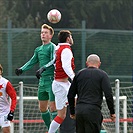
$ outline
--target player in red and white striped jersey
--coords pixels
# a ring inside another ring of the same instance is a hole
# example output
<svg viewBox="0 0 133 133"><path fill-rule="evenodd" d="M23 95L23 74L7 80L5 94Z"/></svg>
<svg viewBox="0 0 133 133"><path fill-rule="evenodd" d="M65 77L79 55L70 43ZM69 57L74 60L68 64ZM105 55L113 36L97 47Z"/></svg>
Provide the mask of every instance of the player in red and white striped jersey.
<svg viewBox="0 0 133 133"><path fill-rule="evenodd" d="M58 48L56 52L55 72L54 79L52 86L53 94L54 92L55 98L56 108L58 113L57 115L51 123L48 133L55 133L56 131L63 122L66 117L67 105L68 102L67 97L68 91L70 86L70 82L68 80L69 77L72 81L75 75L73 69L74 71L74 67L75 69L74 60L73 54L71 50L71 46L73 43L73 39L70 31L66 30L63 30L59 32L58 37L59 41ZM69 131L67 132L71 133L71 131ZM69 121L68 124L69 126Z"/></svg>
<svg viewBox="0 0 133 133"><path fill-rule="evenodd" d="M10 133L10 121L12 121L14 115L15 107L16 109L17 99L16 92L9 80L5 79L7 78L2 77L3 69L1 63L0 66L0 125L2 128L2 132L5 133ZM11 99L11 105L10 105L8 97L12 98Z"/></svg>

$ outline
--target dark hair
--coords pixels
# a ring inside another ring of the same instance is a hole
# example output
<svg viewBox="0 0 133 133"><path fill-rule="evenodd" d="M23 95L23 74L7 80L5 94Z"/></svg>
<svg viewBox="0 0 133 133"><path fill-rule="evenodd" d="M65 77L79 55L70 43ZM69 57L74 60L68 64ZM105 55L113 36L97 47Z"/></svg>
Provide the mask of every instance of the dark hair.
<svg viewBox="0 0 133 133"><path fill-rule="evenodd" d="M0 65L0 71L3 72L3 68L1 64Z"/></svg>
<svg viewBox="0 0 133 133"><path fill-rule="evenodd" d="M60 43L65 43L68 36L69 38L71 34L72 33L68 30L61 30L58 34L58 39Z"/></svg>

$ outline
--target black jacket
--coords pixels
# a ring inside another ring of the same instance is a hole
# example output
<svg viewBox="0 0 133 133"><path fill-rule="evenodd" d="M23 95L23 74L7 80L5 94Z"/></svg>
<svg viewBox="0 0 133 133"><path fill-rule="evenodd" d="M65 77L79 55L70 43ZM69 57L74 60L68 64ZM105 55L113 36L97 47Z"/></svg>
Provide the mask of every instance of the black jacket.
<svg viewBox="0 0 133 133"><path fill-rule="evenodd" d="M96 108L101 110L101 106L103 99L103 92L104 92L107 104L110 111L110 114L114 114L115 113L114 109L114 105L112 93L112 89L110 83L110 81L107 74L103 70L92 67L88 68L86 68L79 71L75 76L69 90L68 95L68 100L70 108L70 112L71 114L75 114L75 95L77 94L76 110L76 113L80 112L81 113L87 113L87 112L89 108L91 109ZM88 109L84 109L87 108L88 106Z"/></svg>

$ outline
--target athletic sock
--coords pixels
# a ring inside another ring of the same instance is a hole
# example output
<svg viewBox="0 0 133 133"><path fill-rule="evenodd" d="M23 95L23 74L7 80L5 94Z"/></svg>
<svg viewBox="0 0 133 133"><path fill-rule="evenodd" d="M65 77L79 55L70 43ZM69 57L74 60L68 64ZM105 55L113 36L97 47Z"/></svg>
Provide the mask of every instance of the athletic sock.
<svg viewBox="0 0 133 133"><path fill-rule="evenodd" d="M63 119L58 116L57 115L51 123L50 126L48 133L55 133L56 132L63 121Z"/></svg>
<svg viewBox="0 0 133 133"><path fill-rule="evenodd" d="M53 111L55 112L51 112L51 117L53 121L54 119L57 115L57 111ZM58 129L55 133L59 133Z"/></svg>
<svg viewBox="0 0 133 133"><path fill-rule="evenodd" d="M51 116L52 120L57 116L57 111L53 111L55 112L51 112Z"/></svg>
<svg viewBox="0 0 133 133"><path fill-rule="evenodd" d="M50 122L51 124L51 119L49 110L45 111L47 112L41 112L41 114L42 118L45 123L45 124L49 130Z"/></svg>

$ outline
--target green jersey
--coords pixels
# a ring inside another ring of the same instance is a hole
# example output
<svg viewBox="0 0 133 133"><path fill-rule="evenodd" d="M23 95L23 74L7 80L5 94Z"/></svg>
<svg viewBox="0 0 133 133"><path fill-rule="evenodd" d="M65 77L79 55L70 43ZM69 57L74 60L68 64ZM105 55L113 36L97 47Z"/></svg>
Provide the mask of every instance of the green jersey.
<svg viewBox="0 0 133 133"><path fill-rule="evenodd" d="M46 72L45 70L42 74L42 78L50 77L52 76L53 78L54 74L54 67L55 55L55 51L56 45L51 42L49 44L43 45L42 45L38 47L34 50L34 54L30 60L25 64L21 67L22 71L25 71L31 69L35 64L39 63L39 67L43 67L46 68Z"/></svg>

